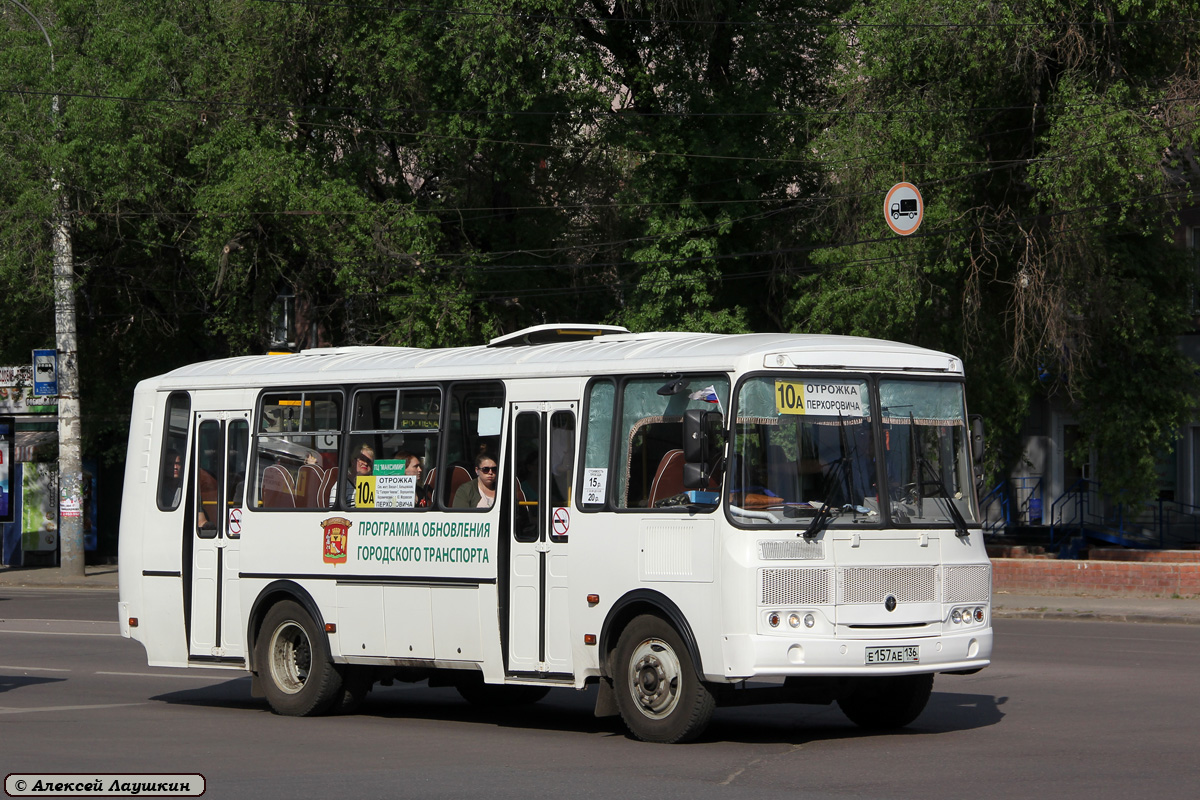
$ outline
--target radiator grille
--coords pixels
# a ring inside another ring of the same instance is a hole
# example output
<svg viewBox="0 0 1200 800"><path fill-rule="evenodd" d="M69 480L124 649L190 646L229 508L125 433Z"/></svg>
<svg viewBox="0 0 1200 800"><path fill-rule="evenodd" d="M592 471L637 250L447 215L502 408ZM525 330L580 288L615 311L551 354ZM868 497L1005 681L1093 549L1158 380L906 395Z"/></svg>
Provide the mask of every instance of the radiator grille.
<svg viewBox="0 0 1200 800"><path fill-rule="evenodd" d="M806 569L762 569L762 605L809 605L826 604L830 603L829 569L810 568Z"/></svg>
<svg viewBox="0 0 1200 800"><path fill-rule="evenodd" d="M808 541L799 538L788 540L759 540L760 559L765 560L819 560L824 558L824 544L820 541Z"/></svg>
<svg viewBox="0 0 1200 800"><path fill-rule="evenodd" d="M945 579L944 584L945 597L944 601L948 603L974 602L985 603L990 600L991 588L991 565L970 565L968 566L949 566L944 568Z"/></svg>
<svg viewBox="0 0 1200 800"><path fill-rule="evenodd" d="M937 601L936 572L934 567L892 567L870 568L839 568L840 603L881 603L890 595L903 603Z"/></svg>

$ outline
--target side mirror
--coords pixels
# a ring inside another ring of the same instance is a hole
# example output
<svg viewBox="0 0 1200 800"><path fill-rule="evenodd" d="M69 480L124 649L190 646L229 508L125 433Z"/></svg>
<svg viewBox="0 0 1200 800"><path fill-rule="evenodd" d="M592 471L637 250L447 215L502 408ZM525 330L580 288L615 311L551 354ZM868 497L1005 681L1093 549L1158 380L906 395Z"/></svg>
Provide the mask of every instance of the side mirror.
<svg viewBox="0 0 1200 800"><path fill-rule="evenodd" d="M723 416L718 412L699 409L689 409L684 412L683 439L682 446L686 463L698 463L702 464L710 461L711 447L710 434L714 426L719 429Z"/></svg>
<svg viewBox="0 0 1200 800"><path fill-rule="evenodd" d="M974 466L978 468L982 466L984 458L984 422L981 415L970 415L969 419L971 443L972 458Z"/></svg>
<svg viewBox="0 0 1200 800"><path fill-rule="evenodd" d="M682 479L684 487L688 489L703 489L707 487L709 480L709 467L707 463L702 463L686 462L683 466L683 474Z"/></svg>

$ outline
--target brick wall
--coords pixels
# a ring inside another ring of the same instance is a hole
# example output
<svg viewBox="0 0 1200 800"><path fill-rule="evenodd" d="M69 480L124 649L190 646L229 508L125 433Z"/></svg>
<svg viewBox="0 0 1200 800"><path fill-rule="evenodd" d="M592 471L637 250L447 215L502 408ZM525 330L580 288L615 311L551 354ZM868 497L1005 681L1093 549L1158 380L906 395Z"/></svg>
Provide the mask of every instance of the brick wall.
<svg viewBox="0 0 1200 800"><path fill-rule="evenodd" d="M999 558L993 560L993 591L1077 594L1188 596L1200 595L1200 561L1174 562L1141 562L1106 560L1069 560L1034 558Z"/></svg>

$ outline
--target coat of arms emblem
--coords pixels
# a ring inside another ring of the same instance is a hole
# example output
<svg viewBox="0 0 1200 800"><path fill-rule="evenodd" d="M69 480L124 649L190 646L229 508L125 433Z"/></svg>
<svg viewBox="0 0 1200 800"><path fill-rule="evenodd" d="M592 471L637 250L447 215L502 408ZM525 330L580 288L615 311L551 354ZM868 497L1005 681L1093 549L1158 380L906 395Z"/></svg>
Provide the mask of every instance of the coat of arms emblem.
<svg viewBox="0 0 1200 800"><path fill-rule="evenodd" d="M321 522L324 532L323 559L325 563L339 564L346 562L348 551L348 537L351 521L341 517L332 517Z"/></svg>

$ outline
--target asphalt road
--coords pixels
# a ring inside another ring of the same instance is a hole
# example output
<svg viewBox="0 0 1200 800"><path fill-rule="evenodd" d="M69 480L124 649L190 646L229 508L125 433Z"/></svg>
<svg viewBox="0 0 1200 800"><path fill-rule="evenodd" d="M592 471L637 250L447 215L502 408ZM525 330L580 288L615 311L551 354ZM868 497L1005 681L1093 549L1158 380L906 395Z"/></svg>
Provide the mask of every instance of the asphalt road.
<svg viewBox="0 0 1200 800"><path fill-rule="evenodd" d="M207 780L206 798L389 797L450 798L477 797L898 798L1168 798L1192 796L1200 780L1200 680L1200 626L1015 619L998 619L994 666L974 676L939 676L928 709L906 732L889 735L862 734L835 707L779 706L720 709L703 740L690 745L668 746L639 743L626 735L618 720L592 717L592 694L558 690L535 706L508 712L481 712L461 701L455 691L417 686L376 687L357 716L305 719L281 718L249 696L249 679L233 672L148 668L140 645L117 635L115 591L0 588L0 773L201 773Z"/></svg>

